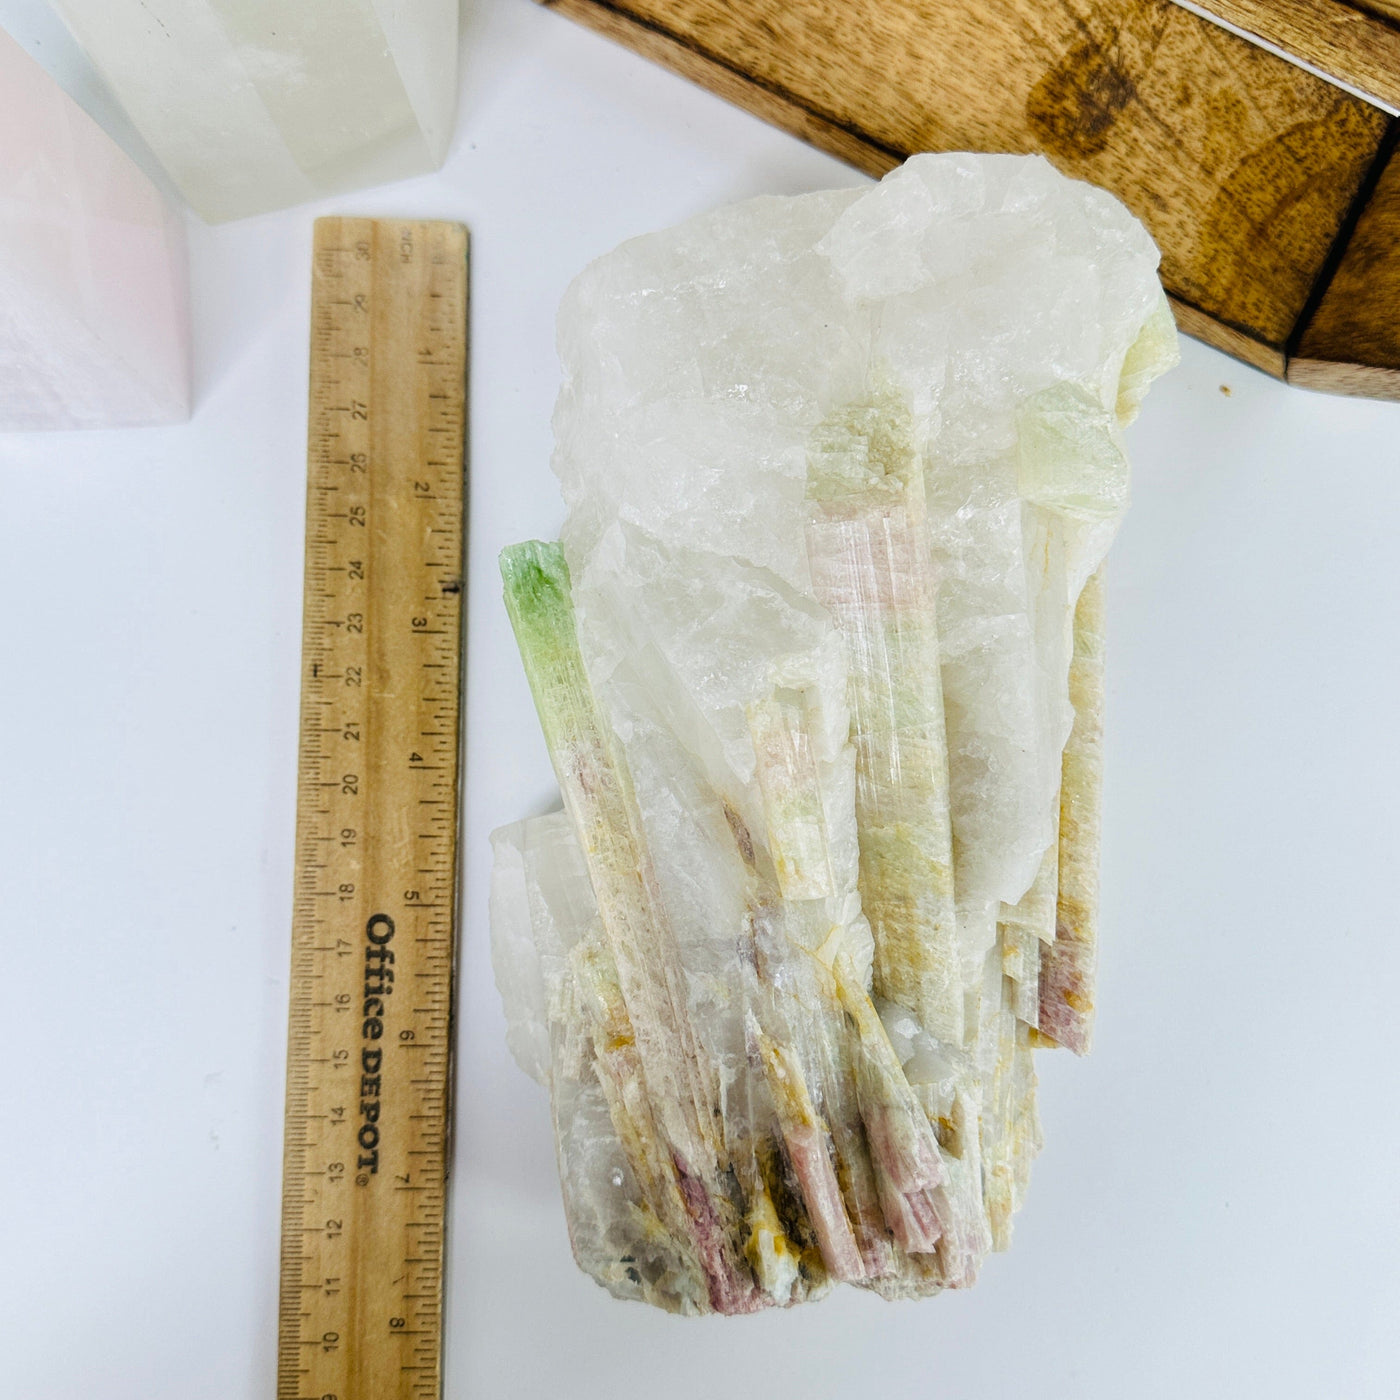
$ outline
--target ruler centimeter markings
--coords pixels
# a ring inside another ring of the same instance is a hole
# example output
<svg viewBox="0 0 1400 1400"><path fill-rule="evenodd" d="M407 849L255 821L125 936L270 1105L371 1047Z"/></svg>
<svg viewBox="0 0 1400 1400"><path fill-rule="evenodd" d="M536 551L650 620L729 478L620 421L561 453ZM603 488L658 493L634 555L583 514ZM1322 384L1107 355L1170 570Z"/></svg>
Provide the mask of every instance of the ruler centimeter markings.
<svg viewBox="0 0 1400 1400"><path fill-rule="evenodd" d="M453 223L325 218L317 221L314 241L302 691L284 1156L277 1400L433 1400L440 1395L444 1240L458 856L457 839L463 571L467 230Z"/></svg>

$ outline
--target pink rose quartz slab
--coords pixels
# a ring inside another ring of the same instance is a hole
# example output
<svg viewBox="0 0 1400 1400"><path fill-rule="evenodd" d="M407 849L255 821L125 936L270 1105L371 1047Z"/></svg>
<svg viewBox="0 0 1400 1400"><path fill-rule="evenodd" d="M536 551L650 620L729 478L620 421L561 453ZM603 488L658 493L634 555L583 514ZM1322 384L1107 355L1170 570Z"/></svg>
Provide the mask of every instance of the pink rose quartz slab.
<svg viewBox="0 0 1400 1400"><path fill-rule="evenodd" d="M181 219L133 162L9 36L0 31L0 430L87 428L151 425L184 421L190 410L190 350L186 262Z"/></svg>

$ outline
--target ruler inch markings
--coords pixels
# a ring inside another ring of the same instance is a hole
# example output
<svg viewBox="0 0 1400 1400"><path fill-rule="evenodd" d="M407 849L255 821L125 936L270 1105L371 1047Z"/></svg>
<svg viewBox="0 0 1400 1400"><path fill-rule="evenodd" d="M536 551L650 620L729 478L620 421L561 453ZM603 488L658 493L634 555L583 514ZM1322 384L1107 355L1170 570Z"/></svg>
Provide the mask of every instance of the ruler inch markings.
<svg viewBox="0 0 1400 1400"><path fill-rule="evenodd" d="M448 1155L460 754L467 332L467 234L460 224L324 217L315 224L300 737L284 1149L277 1400L421 1400L441 1393L443 1239ZM419 666L422 631L443 639L446 677L425 677ZM414 907L446 912L431 948L421 947L408 914ZM430 725L443 734L430 750L447 779L411 760ZM419 834L418 803L428 794L450 811ZM404 1373L402 1335L414 1337L414 1375ZM456 569L450 590L438 580L444 566ZM399 1047L430 1050L423 1056L392 1054Z"/></svg>

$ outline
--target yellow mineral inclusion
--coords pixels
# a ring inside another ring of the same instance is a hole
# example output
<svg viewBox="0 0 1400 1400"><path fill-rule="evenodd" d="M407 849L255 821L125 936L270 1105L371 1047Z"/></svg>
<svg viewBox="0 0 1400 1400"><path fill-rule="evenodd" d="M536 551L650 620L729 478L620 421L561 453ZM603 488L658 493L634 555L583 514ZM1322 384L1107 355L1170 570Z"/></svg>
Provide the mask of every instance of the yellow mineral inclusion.
<svg viewBox="0 0 1400 1400"><path fill-rule="evenodd" d="M772 1297L781 1299L789 1296L799 1274L798 1257L784 1230L766 1186L760 1182L754 1194L748 1215L749 1238L745 1248L745 1255L765 1292Z"/></svg>

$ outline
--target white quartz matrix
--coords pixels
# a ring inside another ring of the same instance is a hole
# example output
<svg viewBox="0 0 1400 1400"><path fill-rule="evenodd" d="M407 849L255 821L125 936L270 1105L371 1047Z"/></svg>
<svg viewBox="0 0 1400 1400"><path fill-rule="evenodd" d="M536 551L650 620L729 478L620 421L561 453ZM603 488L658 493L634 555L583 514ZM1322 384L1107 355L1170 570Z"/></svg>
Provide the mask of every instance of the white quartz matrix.
<svg viewBox="0 0 1400 1400"><path fill-rule="evenodd" d="M1175 362L1176 340L1150 237L1116 199L1029 156L916 156L872 188L753 200L625 244L579 276L561 307L556 466L568 510L561 545L523 544L502 555L507 601L561 787L563 810L495 833L493 949L517 1059L550 1088L569 1230L579 1265L613 1292L677 1311L738 1313L815 1298L837 1281L904 1298L972 1284L987 1250L1006 1247L1040 1139L1032 1051L1060 1044L1083 1054L1092 1028L1101 758L1103 558L1128 501L1122 431L1151 379Z"/></svg>
<svg viewBox="0 0 1400 1400"><path fill-rule="evenodd" d="M0 430L131 426L182 421L189 412L189 344L187 280L182 223L148 178L13 40L0 30Z"/></svg>
<svg viewBox="0 0 1400 1400"><path fill-rule="evenodd" d="M133 122L195 210L211 222L231 219L433 170L443 162L451 135L456 105L459 0L51 0L123 105Z"/></svg>

